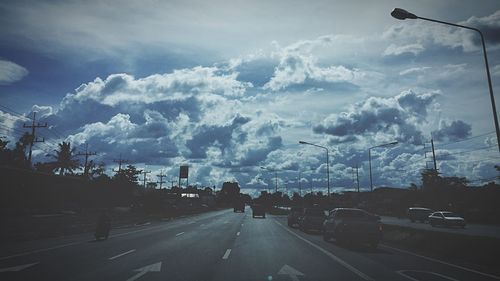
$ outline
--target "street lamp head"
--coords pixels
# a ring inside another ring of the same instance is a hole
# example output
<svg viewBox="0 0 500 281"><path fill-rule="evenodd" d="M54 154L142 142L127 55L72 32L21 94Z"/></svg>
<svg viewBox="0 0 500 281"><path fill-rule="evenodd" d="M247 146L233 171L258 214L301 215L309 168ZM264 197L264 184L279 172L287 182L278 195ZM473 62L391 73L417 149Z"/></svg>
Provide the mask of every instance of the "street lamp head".
<svg viewBox="0 0 500 281"><path fill-rule="evenodd" d="M388 144L393 145L399 144L398 143L398 141L395 141Z"/></svg>
<svg viewBox="0 0 500 281"><path fill-rule="evenodd" d="M260 169L267 169L265 167L261 166Z"/></svg>
<svg viewBox="0 0 500 281"><path fill-rule="evenodd" d="M303 141L299 141L299 144L309 144L307 142Z"/></svg>
<svg viewBox="0 0 500 281"><path fill-rule="evenodd" d="M405 10L400 8L396 8L391 12L391 16L395 18L400 20L411 19L416 19L418 18L416 15Z"/></svg>

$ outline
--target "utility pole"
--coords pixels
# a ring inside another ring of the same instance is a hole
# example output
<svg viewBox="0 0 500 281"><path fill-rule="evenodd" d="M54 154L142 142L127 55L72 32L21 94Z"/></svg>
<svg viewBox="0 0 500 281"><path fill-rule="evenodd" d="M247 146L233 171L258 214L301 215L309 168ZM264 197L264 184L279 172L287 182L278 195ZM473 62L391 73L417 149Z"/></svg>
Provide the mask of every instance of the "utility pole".
<svg viewBox="0 0 500 281"><path fill-rule="evenodd" d="M45 128L47 127L47 123L43 124L43 125L39 123L35 124L36 120L36 112L33 112L33 116L32 125L29 125L23 124L24 129L25 128L31 128L32 130L31 134L31 138L29 152L28 161L30 164L31 166L32 152L32 148L34 144L35 143L39 142L43 142L45 141L43 137L40 141L38 138L36 138L35 134L36 128Z"/></svg>
<svg viewBox="0 0 500 281"><path fill-rule="evenodd" d="M355 170L356 168L356 172L357 186L357 190L358 194L360 192L359 181L358 165L356 165Z"/></svg>
<svg viewBox="0 0 500 281"><path fill-rule="evenodd" d="M145 189L146 187L146 175L149 173L151 173L151 171L144 171L146 170L140 172L143 174L143 183Z"/></svg>
<svg viewBox="0 0 500 281"><path fill-rule="evenodd" d="M175 180L171 180L171 188L175 187L174 186L174 184Z"/></svg>
<svg viewBox="0 0 500 281"><path fill-rule="evenodd" d="M128 160L122 159L122 154L120 154L120 156L118 160L114 160L112 161L119 164L119 165L118 171L116 172L120 173L121 171L121 167L123 163L128 163Z"/></svg>
<svg viewBox="0 0 500 281"><path fill-rule="evenodd" d="M160 189L162 189L162 184L167 182L163 181L163 177L164 178L167 176L165 175L164 175L162 171L161 171L159 175L156 176L160 178L161 179L157 182L160 184Z"/></svg>
<svg viewBox="0 0 500 281"><path fill-rule="evenodd" d="M84 173L84 174L87 178L89 170L88 163L88 157L97 154L96 152L89 152L88 149L88 143L86 143L85 150L85 152L79 152L75 155L80 156L85 156Z"/></svg>
<svg viewBox="0 0 500 281"><path fill-rule="evenodd" d="M298 180L299 194L300 198L301 196L301 173L299 170L298 174L299 172Z"/></svg>
<svg viewBox="0 0 500 281"><path fill-rule="evenodd" d="M433 152L432 153L432 160L434 171L437 172L437 163L435 154L435 150L434 145L432 137L430 142L431 146L431 151L428 151L425 146L425 142L424 145L424 155L426 159L427 157L427 153ZM427 161L426 164L426 169L428 167L427 165L429 161Z"/></svg>

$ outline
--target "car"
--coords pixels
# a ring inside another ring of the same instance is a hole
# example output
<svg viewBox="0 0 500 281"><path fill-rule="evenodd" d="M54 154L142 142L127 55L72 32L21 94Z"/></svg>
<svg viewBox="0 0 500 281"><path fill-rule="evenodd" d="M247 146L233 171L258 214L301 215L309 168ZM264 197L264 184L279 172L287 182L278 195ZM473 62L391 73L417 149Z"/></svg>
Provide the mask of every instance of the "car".
<svg viewBox="0 0 500 281"><path fill-rule="evenodd" d="M382 228L379 216L369 213L361 209L351 208L336 208L330 212L323 225L323 239L326 241L330 241L333 237L340 244L358 243L359 244L367 244L372 248L377 248L378 245L382 236Z"/></svg>
<svg viewBox="0 0 500 281"><path fill-rule="evenodd" d="M263 218L265 218L265 207L262 205L258 204L254 204L252 207L252 217L254 218L259 216Z"/></svg>
<svg viewBox="0 0 500 281"><path fill-rule="evenodd" d="M237 201L239 202L235 202L233 206L233 212L240 212L244 213L245 211L245 203L242 201Z"/></svg>
<svg viewBox="0 0 500 281"><path fill-rule="evenodd" d="M456 214L452 212L446 211L440 211L432 213L429 217L428 217L430 225L434 227L435 226L439 225L452 227L453 226L462 227L460 228L465 228L466 224L465 219Z"/></svg>
<svg viewBox="0 0 500 281"><path fill-rule="evenodd" d="M298 221L299 229L305 232L309 231L310 230L314 230L321 231L323 226L323 223L325 219L325 213L323 209L315 207L311 207L313 208L304 208L302 214L299 219Z"/></svg>
<svg viewBox="0 0 500 281"><path fill-rule="evenodd" d="M292 207L290 210L290 211L287 218L288 224L288 226L293 227L291 226L298 225L299 221L299 218L302 216L304 208L302 207Z"/></svg>
<svg viewBox="0 0 500 281"><path fill-rule="evenodd" d="M419 221L421 222L425 222L428 220L428 216L432 213L434 212L434 211L428 208L418 207L412 207L408 209L407 213L409 218L411 222Z"/></svg>

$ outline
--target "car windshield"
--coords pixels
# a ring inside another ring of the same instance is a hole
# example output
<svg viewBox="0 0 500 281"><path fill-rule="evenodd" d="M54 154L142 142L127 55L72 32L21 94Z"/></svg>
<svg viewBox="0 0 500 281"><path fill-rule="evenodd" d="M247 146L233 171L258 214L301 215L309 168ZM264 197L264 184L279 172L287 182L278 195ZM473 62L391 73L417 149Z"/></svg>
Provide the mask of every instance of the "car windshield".
<svg viewBox="0 0 500 281"><path fill-rule="evenodd" d="M338 218L365 218L367 215L364 211L360 210L338 210L336 213L335 217Z"/></svg>
<svg viewBox="0 0 500 281"><path fill-rule="evenodd" d="M305 212L306 215L315 216L324 216L325 214L325 212L321 209L306 209Z"/></svg>
<svg viewBox="0 0 500 281"><path fill-rule="evenodd" d="M443 216L449 218L451 218L460 217L460 216L454 213L450 212L442 212Z"/></svg>

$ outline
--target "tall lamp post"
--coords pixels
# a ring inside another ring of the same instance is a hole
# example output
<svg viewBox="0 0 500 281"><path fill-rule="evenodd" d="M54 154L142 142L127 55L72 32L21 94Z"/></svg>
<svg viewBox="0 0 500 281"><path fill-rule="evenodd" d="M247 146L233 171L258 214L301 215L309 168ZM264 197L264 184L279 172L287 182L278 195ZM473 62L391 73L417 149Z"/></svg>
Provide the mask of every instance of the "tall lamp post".
<svg viewBox="0 0 500 281"><path fill-rule="evenodd" d="M385 146L394 145L398 143L399 142L395 141L393 142L387 143L371 147L368 149L369 159L369 166L370 184L370 191L373 191L372 172L371 161L371 149L372 149Z"/></svg>
<svg viewBox="0 0 500 281"><path fill-rule="evenodd" d="M329 168L329 151L327 147L322 146L315 144L303 141L299 141L299 144L311 145L317 147L322 148L326 150L326 154L327 170L327 192L329 198L330 196L330 185Z"/></svg>
<svg viewBox="0 0 500 281"><path fill-rule="evenodd" d="M272 169L265 167L262 166L259 168L270 171L275 173L275 193L277 193L278 187L278 181L277 170Z"/></svg>
<svg viewBox="0 0 500 281"><path fill-rule="evenodd" d="M400 8L396 8L391 12L391 16L395 18L400 20L411 19L419 19L439 23L456 27L472 30L478 32L481 38L482 45L485 64L488 83L491 103L496 132L498 148L500 153L500 129L497 114L495 101L493 91L488 62L486 49L485 44L484 37L482 33L479 29L472 27L460 25L433 19L416 16L416 15L405 10Z"/></svg>

